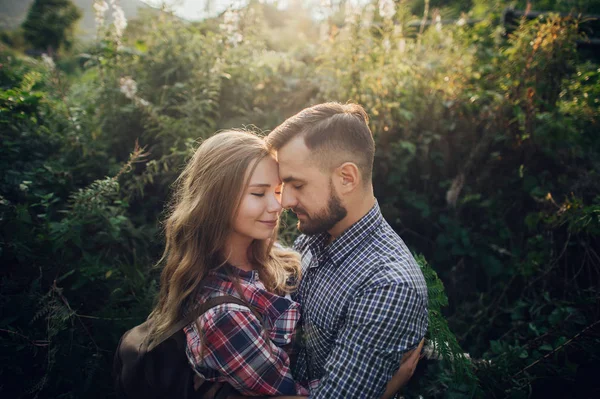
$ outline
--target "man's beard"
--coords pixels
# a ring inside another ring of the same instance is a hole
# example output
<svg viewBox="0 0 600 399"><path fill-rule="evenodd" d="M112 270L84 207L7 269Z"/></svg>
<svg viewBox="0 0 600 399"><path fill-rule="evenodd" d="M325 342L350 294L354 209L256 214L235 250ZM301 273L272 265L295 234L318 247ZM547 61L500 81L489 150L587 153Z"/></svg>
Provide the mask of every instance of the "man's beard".
<svg viewBox="0 0 600 399"><path fill-rule="evenodd" d="M316 235L327 231L334 227L337 223L346 217L347 211L342 204L340 199L335 192L332 182L330 182L330 196L328 200L327 207L312 216L308 215L304 210L297 208L293 210L296 214L300 213L304 215L306 219L304 222L299 220L297 226L300 232L307 235Z"/></svg>

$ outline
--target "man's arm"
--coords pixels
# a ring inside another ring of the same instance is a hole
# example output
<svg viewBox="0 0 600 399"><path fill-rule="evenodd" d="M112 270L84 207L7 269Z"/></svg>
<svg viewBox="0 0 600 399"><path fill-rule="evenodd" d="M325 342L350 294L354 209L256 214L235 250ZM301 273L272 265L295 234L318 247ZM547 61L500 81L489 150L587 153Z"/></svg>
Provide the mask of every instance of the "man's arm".
<svg viewBox="0 0 600 399"><path fill-rule="evenodd" d="M424 343L423 339L418 347L408 352L406 352L402 358L400 367L389 382L381 399L387 399L392 398L395 393L399 391L401 387L405 385L411 377L421 356L420 353ZM263 396L265 397L253 397L256 399L305 399L305 396L285 396L269 397ZM249 398L246 396L234 395L236 396L228 396L228 399L244 399Z"/></svg>
<svg viewBox="0 0 600 399"><path fill-rule="evenodd" d="M388 383L384 394L381 399L388 399L393 397L410 379L414 373L418 362L421 357L421 350L424 344L424 338L420 343L418 347L405 353L402 358L400 367Z"/></svg>
<svg viewBox="0 0 600 399"><path fill-rule="evenodd" d="M401 363L402 354L416 347L424 336L427 328L427 308L415 290L404 284L391 284L387 285L372 287L364 291L350 304L346 321L340 332L325 366L325 374L321 379L318 386L312 393L311 398L322 398L341 397L348 398L381 397L384 393L386 386Z"/></svg>
<svg viewBox="0 0 600 399"><path fill-rule="evenodd" d="M304 396L275 396L277 397L269 396L264 396L258 397L254 396L253 399L305 399L308 397ZM226 398L228 399L245 399L250 398L247 396L243 396L239 395L231 396L231 395Z"/></svg>

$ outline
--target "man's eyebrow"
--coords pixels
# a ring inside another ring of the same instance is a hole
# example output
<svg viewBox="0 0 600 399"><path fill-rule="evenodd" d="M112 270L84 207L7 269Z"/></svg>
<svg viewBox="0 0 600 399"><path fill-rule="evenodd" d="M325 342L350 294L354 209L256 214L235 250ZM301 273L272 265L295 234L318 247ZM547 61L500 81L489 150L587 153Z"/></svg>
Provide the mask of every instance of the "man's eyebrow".
<svg viewBox="0 0 600 399"><path fill-rule="evenodd" d="M296 177L293 176L289 176L282 179L283 184L284 183L289 183L294 181L301 182L305 182L305 181Z"/></svg>

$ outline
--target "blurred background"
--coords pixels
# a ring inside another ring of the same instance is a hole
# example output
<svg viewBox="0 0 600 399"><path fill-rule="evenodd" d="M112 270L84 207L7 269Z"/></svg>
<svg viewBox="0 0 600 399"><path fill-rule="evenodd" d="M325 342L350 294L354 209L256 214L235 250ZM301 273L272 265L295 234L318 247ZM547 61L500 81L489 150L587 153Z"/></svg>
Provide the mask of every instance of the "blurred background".
<svg viewBox="0 0 600 399"><path fill-rule="evenodd" d="M201 1L145 2L134 0L1 0L0 9L0 396L7 398L112 398L111 360L120 335L146 318L156 295L159 270L155 266L163 247L160 224L173 182L199 141L221 129L244 127L265 133L305 107L324 101L356 102L366 107L377 146L374 173L375 192L386 218L428 269L431 314L429 338L439 344L404 391L404 397L569 398L600 398L600 33L598 0L441 0ZM297 234L292 213L288 213L279 236L289 245Z"/></svg>

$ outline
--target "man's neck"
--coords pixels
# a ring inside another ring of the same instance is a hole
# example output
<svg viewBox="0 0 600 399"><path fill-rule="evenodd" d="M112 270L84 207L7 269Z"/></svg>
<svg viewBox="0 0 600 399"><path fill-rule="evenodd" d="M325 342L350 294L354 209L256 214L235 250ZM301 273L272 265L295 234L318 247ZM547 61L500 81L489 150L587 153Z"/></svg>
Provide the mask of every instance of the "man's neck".
<svg viewBox="0 0 600 399"><path fill-rule="evenodd" d="M375 203L375 198L371 190L370 193L366 193L360 200L347 207L347 213L346 217L336 224L333 228L328 231L331 237L329 241L330 243L341 236L343 232L364 217L371 209Z"/></svg>

